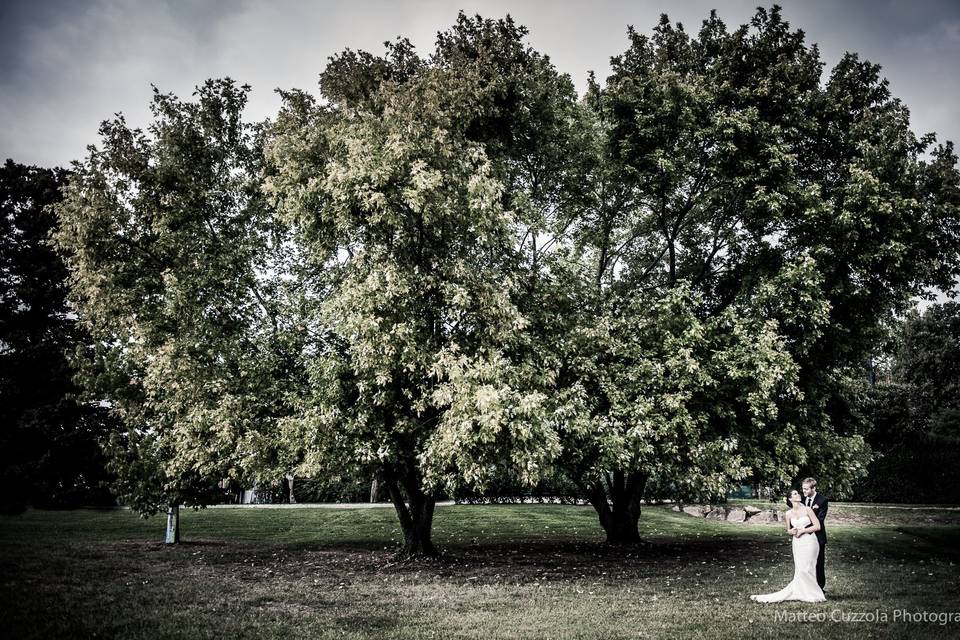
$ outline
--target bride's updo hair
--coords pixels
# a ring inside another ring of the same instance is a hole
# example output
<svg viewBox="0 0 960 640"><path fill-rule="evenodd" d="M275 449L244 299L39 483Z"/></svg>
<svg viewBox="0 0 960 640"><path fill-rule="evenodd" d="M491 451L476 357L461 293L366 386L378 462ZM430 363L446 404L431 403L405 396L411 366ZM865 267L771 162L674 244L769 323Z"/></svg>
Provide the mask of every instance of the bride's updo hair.
<svg viewBox="0 0 960 640"><path fill-rule="evenodd" d="M793 508L793 503L791 500L791 496L794 492L802 496L802 494L799 490L795 489L791 489L791 490L787 492L785 500L786 504L788 508Z"/></svg>

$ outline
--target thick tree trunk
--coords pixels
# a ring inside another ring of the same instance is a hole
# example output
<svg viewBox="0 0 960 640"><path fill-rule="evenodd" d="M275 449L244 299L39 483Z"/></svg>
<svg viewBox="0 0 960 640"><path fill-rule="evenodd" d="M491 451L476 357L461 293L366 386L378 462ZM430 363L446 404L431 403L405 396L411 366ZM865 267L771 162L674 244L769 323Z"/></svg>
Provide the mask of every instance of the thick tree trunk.
<svg viewBox="0 0 960 640"><path fill-rule="evenodd" d="M595 481L586 487L588 499L597 512L600 523L606 534L606 543L615 545L640 543L641 539L638 529L638 524L641 511L641 501L647 479L645 475L636 472L626 473L618 470L607 474L603 482Z"/></svg>
<svg viewBox="0 0 960 640"><path fill-rule="evenodd" d="M385 481L390 497L395 507L404 537L404 543L399 555L409 558L438 556L438 553L431 540L432 524L435 502L433 497L424 493L420 487L419 478L413 475L406 475L398 479L389 478ZM408 500L404 501L404 492Z"/></svg>
<svg viewBox="0 0 960 640"><path fill-rule="evenodd" d="M180 541L179 514L179 505L172 505L168 508L167 515L167 519L165 539L165 544L178 544Z"/></svg>

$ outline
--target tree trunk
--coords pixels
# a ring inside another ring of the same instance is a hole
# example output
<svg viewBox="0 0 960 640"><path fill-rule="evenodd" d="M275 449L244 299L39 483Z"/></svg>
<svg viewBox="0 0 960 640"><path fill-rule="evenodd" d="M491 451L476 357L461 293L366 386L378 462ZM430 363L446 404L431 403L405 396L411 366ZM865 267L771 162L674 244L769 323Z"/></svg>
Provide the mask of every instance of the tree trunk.
<svg viewBox="0 0 960 640"><path fill-rule="evenodd" d="M606 474L604 479L606 486L600 481L595 481L586 488L589 501L597 512L601 525L606 533L606 543L615 545L634 544L642 541L637 528L641 511L641 501L647 479L645 475L635 472L625 473L621 471Z"/></svg>
<svg viewBox="0 0 960 640"><path fill-rule="evenodd" d="M178 544L180 541L179 514L179 505L172 505L168 508L167 515L167 519L165 540L165 544Z"/></svg>
<svg viewBox="0 0 960 640"><path fill-rule="evenodd" d="M295 479L293 475L286 475L286 479L288 483L289 494L288 501L289 504L296 504L296 500L294 492L294 483Z"/></svg>
<svg viewBox="0 0 960 640"><path fill-rule="evenodd" d="M432 524L435 502L433 496L425 494L420 487L419 477L410 473L398 479L388 478L385 483L396 510L404 537L404 543L399 555L406 558L431 557L439 555L431 540ZM407 501L403 500L406 493Z"/></svg>
<svg viewBox="0 0 960 640"><path fill-rule="evenodd" d="M378 479L374 478L371 483L369 503L374 503L377 501L378 487Z"/></svg>
<svg viewBox="0 0 960 640"><path fill-rule="evenodd" d="M611 517L605 530L607 535L607 543L616 545L640 543L641 539L638 530L638 523L640 515L640 510L639 506L635 508L621 506L615 504L611 512Z"/></svg>

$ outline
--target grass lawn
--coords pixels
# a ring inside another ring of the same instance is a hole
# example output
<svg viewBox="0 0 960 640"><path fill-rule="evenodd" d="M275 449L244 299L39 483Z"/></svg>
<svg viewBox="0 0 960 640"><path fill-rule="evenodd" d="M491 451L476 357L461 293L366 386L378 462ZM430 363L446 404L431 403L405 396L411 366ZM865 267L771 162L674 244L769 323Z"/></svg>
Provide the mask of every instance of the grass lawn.
<svg viewBox="0 0 960 640"><path fill-rule="evenodd" d="M393 509L215 509L182 513L182 545L164 547L162 518L142 520L129 511L33 511L0 520L0 636L15 638L519 638L791 638L960 638L960 512L912 511L833 504L828 515L827 603L756 604L748 594L777 591L792 578L790 544L781 525L749 525L701 520L663 507L645 507L640 530L651 545L631 550L605 547L595 515L589 507L551 505L449 506L436 509L435 540L447 555L432 562L396 563L392 554L399 535ZM956 612L950 623L894 621L896 611ZM827 617L825 622L777 620L777 613ZM860 614L887 615L887 622L856 621Z"/></svg>

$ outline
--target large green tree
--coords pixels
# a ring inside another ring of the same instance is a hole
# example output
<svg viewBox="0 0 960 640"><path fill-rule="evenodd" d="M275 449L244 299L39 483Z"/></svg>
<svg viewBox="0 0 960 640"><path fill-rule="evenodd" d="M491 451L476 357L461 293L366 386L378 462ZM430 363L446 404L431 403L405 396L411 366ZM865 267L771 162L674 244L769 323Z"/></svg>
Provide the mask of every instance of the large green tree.
<svg viewBox="0 0 960 640"><path fill-rule="evenodd" d="M316 302L303 322L317 339L306 360L312 383L298 416L289 420L286 439L308 473L349 466L377 475L387 486L404 532L404 554L434 554L430 534L436 489L464 482L480 486L502 467L533 483L548 470L557 449L558 406L543 392L549 373L522 356L528 320L520 310L524 281L520 248L559 193L560 155L568 149L554 141L575 106L572 84L522 41L526 32L508 19L495 21L461 15L456 25L440 35L432 58L422 61L405 40L387 45L385 57L348 51L332 59L319 81L327 104L319 105L304 92L288 92L269 147L273 168L267 186L290 224L297 229L316 273L305 280Z"/></svg>
<svg viewBox="0 0 960 640"><path fill-rule="evenodd" d="M298 373L294 366L297 336L285 323L290 314L280 312L288 300L289 265L293 255L260 192L261 147L256 128L242 119L249 89L228 80L210 80L198 87L192 102L155 90L151 106L154 118L146 131L130 128L121 115L101 125L102 146L91 146L86 159L73 165L73 178L58 209L60 226L55 239L70 268L71 299L95 341L80 359L87 392L107 403L127 428L109 446L117 496L145 515L169 508L174 522L167 540L176 541L178 505L202 506L222 496L217 484L232 480L250 481L283 468L273 429L285 412L285 397L296 389Z"/></svg>
<svg viewBox="0 0 960 640"><path fill-rule="evenodd" d="M910 131L907 109L891 95L876 66L846 55L822 86L820 57L773 7L731 33L713 12L694 37L664 16L649 37L630 30L630 47L612 61L613 73L602 86L592 82L584 103L593 115L592 170L587 174L592 194L553 270L553 285L543 289L545 304L560 302L552 316L569 320L560 335L574 340L551 339L561 390L582 394L581 419L561 430L562 462L588 493L611 542L636 541L640 501L649 482L671 486L678 497L719 495L732 482L746 479L777 487L806 472L828 479L829 492L843 496L862 473L870 454L862 437L868 426L849 402L849 378L858 376L890 319L930 286L949 288L960 270L956 159L949 144L932 148L933 136L918 138ZM660 335L641 350L627 348L644 335ZM562 294L575 291L576 304Z"/></svg>

